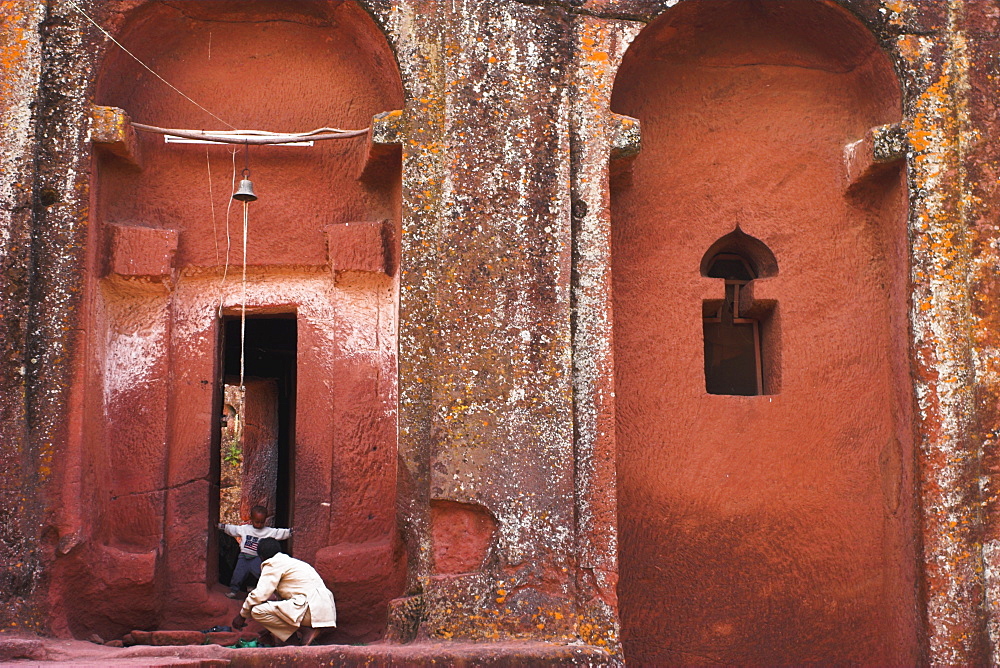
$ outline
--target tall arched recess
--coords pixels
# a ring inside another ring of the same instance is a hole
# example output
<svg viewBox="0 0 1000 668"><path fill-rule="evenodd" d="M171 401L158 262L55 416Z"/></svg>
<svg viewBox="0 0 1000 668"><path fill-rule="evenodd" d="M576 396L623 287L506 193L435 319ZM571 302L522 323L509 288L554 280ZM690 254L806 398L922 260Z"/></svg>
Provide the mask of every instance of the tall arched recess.
<svg viewBox="0 0 1000 668"><path fill-rule="evenodd" d="M314 564L336 593L341 609L339 632L352 639L377 638L385 627L388 601L401 593L406 561L396 531L396 308L401 171L399 157L362 137L297 146L251 146L248 165L258 200L249 204L245 288L242 280L243 206L229 199L246 163L242 148L234 157L229 146L166 142L162 135L137 132L133 140L126 120L168 128L297 132L323 127L366 128L377 114L402 108L403 94L396 61L381 31L356 1L252 1L124 2L100 10L120 43L185 95L170 88L117 47L109 46L94 83L93 161L86 313L87 358L75 390L73 448L67 483L80 495L77 542L57 554L52 585L56 627L85 638L88 632L114 638L133 628L206 628L231 615L217 529L225 454L222 415L234 413L225 385L239 385L242 304L247 314L243 354L247 393L243 462L253 456L254 498L235 504L237 516L253 503L267 503L276 525L295 527L289 550Z"/></svg>
<svg viewBox="0 0 1000 668"><path fill-rule="evenodd" d="M862 23L830 2L685 1L648 24L628 49L616 80L611 109L641 122L642 152L612 180L612 249L622 633L626 658L640 665L844 663L910 665L919 660L911 387L908 380L906 186L899 163L859 173L844 164L873 129L901 120L901 91L891 64ZM739 279L741 312L770 324L772 364L780 364L780 384L764 375L762 390L706 392L706 323L723 307L722 277L703 275L706 252L736 230L772 251L780 272L753 272Z"/></svg>

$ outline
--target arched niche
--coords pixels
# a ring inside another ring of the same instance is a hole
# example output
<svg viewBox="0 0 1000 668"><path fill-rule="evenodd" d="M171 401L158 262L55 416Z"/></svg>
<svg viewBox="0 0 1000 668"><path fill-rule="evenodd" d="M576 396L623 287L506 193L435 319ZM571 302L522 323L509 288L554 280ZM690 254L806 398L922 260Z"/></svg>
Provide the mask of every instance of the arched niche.
<svg viewBox="0 0 1000 668"><path fill-rule="evenodd" d="M615 83L611 111L640 119L643 147L626 174L612 181L612 251L621 619L625 658L642 665L855 663L910 664L920 660L914 531L912 394L908 381L906 199L905 177L898 165L859 187L848 188L844 165L845 146L863 138L871 128L900 121L901 92L893 67L868 30L852 15L831 3L802 0L765 2L687 0L666 11L639 34L625 55ZM706 392L702 327L705 303L720 298L719 279L706 276L710 259L723 250L755 256L753 238L772 251L774 260L755 259L765 280L752 281L754 303L771 302L780 333L781 392L737 397Z"/></svg>
<svg viewBox="0 0 1000 668"><path fill-rule="evenodd" d="M406 564L396 531L395 331L401 174L398 152L373 150L368 138L250 148L249 169L259 199L248 206L246 293L241 282L243 206L229 199L246 158L223 145L165 143L163 136L139 132L131 145L96 144L93 166L87 364L80 382L79 440L87 466L80 477L89 549L60 557L53 595L71 633L116 636L135 627L208 628L226 607L217 556L223 391L239 369L239 316L245 293L248 312L246 370L266 391L255 395L258 432L279 434L275 523L297 528L289 550L312 563L338 592L341 630L354 638L377 638L385 627L387 602L400 593ZM183 92L183 97L119 48L110 45L96 79L94 105L120 109L135 122L173 128L305 131L320 127L366 128L376 114L402 108L403 96L398 69L385 37L357 2L210 1L125 3L116 38L143 63Z"/></svg>
<svg viewBox="0 0 1000 668"><path fill-rule="evenodd" d="M296 132L329 126L364 128L371 124L373 115L403 106L399 73L384 36L357 2L248 1L149 3L134 11L123 30L121 41L133 54L203 107L238 129ZM259 199L251 212L262 233L251 228L247 251L249 264L315 266L327 263L326 241L316 231L334 223L398 217L398 166L379 183L358 180L366 156L365 138L320 142L312 147L251 147L249 164ZM180 229L175 267L213 267L220 264L215 242L224 243L224 219L233 167L227 147L210 148L214 200L209 198L206 146L166 144L161 136L138 133L141 167L104 154L99 158L97 203L102 223ZM163 127L225 130L230 128L168 87L120 49L110 47L97 82L96 104L123 108L134 121ZM235 162L238 172L245 166L242 149ZM215 230L210 208L215 203Z"/></svg>
<svg viewBox="0 0 1000 668"><path fill-rule="evenodd" d="M709 247L703 256L699 264L701 276L712 277L711 266L713 262L719 255L726 254L738 255L746 260L749 265L753 279L773 277L778 274L778 263L772 251L762 241L747 234L738 228L720 238Z"/></svg>

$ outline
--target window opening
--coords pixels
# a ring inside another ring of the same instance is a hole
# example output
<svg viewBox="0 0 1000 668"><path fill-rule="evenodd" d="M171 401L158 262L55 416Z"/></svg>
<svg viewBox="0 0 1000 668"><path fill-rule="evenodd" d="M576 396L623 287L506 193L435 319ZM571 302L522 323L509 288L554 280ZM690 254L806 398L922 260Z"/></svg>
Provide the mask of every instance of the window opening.
<svg viewBox="0 0 1000 668"><path fill-rule="evenodd" d="M221 334L222 370L219 395L220 431L218 456L219 486L218 522L232 524L249 523L251 507L262 505L268 509L268 526L291 527L294 490L294 423L296 396L297 324L294 314L263 316L247 316L244 343L244 392L240 393L240 316L225 316L222 321ZM239 549L237 541L219 531L219 582L229 585Z"/></svg>
<svg viewBox="0 0 1000 668"><path fill-rule="evenodd" d="M709 394L753 396L763 394L763 372L761 360L760 326L757 319L744 317L744 303L749 301L748 285L757 277L756 271L746 259L735 253L720 253L711 260L707 273L708 277L724 279L724 298L714 313L710 308L703 320L706 389Z"/></svg>

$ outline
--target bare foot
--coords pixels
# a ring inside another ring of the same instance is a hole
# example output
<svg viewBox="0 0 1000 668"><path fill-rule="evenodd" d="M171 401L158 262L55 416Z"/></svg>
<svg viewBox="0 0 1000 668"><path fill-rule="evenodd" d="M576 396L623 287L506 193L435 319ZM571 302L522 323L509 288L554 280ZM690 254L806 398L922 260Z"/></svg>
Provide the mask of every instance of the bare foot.
<svg viewBox="0 0 1000 668"><path fill-rule="evenodd" d="M307 646L311 645L319 634L319 629L310 627L304 627L308 630L305 630L302 636L302 646Z"/></svg>

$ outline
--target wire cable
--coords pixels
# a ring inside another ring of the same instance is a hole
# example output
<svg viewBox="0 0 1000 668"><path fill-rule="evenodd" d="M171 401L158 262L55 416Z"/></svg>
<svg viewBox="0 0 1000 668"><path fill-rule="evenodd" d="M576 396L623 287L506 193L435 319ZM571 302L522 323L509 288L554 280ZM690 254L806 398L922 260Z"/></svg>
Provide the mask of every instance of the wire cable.
<svg viewBox="0 0 1000 668"><path fill-rule="evenodd" d="M214 202L212 178L209 150L206 145L206 158L209 187L209 195L211 210L211 214L213 233L213 239L215 247L216 263L216 267L220 262L219 243L217 229Z"/></svg>
<svg viewBox="0 0 1000 668"><path fill-rule="evenodd" d="M235 130L235 126L227 122L191 98L165 79L142 61L117 40L106 30L92 18L73 0L65 0L69 5L75 9L109 39L144 68L166 85L184 98L209 115L226 126Z"/></svg>
<svg viewBox="0 0 1000 668"><path fill-rule="evenodd" d="M242 265L242 292L241 315L240 356L240 383L241 391L245 394L244 374L245 370L245 339L246 317L247 288L246 279L246 269L248 221L248 202L243 200L243 235L242 244L243 248Z"/></svg>
<svg viewBox="0 0 1000 668"><path fill-rule="evenodd" d="M173 136L188 139L221 143L249 145L268 145L358 137L368 133L371 128L348 130L337 128L319 128L311 131L299 133L279 133L255 130L211 131L167 128L132 122L132 127L140 131Z"/></svg>
<svg viewBox="0 0 1000 668"><path fill-rule="evenodd" d="M226 210L226 251L224 271L220 284L220 298L218 312L219 317L222 318L225 302L225 286L228 274L231 249L230 224L229 226L231 207L234 199L230 198ZM236 149L231 150L232 164L232 179L231 192L235 192L236 187L235 183L236 179Z"/></svg>

